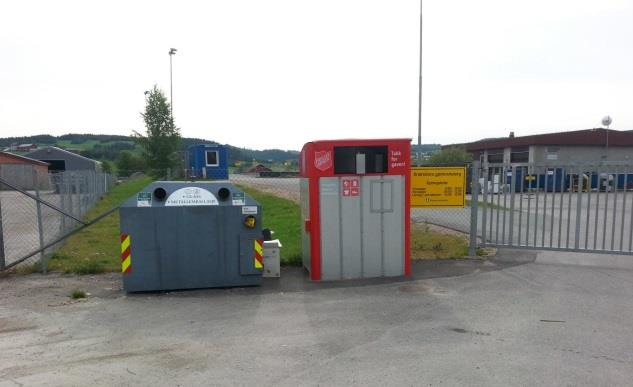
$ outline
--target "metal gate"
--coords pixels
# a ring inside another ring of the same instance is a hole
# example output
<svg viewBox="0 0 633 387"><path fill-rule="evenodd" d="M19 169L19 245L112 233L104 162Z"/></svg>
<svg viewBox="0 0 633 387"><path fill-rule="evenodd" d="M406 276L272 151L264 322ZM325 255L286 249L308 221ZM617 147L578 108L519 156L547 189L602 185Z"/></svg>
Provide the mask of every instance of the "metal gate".
<svg viewBox="0 0 633 387"><path fill-rule="evenodd" d="M633 163L605 163L597 165L585 164L533 164L517 163L509 164L473 163L472 188L471 206L472 212L471 241L475 232L481 240L481 246L485 246L624 254L633 254Z"/></svg>

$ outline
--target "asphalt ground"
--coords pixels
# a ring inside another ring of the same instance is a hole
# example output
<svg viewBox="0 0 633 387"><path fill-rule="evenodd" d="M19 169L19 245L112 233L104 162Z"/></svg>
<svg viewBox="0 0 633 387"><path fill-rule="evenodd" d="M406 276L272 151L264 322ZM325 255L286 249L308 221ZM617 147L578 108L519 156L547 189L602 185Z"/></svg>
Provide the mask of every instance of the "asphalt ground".
<svg viewBox="0 0 633 387"><path fill-rule="evenodd" d="M500 251L495 260L459 260L415 262L413 278L404 278L322 283L309 283L300 268L285 268L280 280L270 279L260 288L202 290L128 295L122 292L119 274L93 276L33 275L0 277L0 386L31 385L419 385L435 386L470 385L492 386L535 385L628 386L633 378L633 265L629 257L510 251ZM68 296L73 289L82 289L92 294L84 301L72 301Z"/></svg>

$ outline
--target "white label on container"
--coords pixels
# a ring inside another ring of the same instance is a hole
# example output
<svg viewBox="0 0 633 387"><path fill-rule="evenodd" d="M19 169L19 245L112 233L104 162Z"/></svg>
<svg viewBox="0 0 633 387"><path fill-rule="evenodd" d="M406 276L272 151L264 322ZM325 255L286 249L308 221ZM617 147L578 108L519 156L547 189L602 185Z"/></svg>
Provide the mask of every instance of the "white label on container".
<svg viewBox="0 0 633 387"><path fill-rule="evenodd" d="M151 207L151 198L152 200L151 192L139 192L137 195L137 207Z"/></svg>
<svg viewBox="0 0 633 387"><path fill-rule="evenodd" d="M197 187L186 187L177 190L170 194L165 203L165 206L206 206L219 205L219 202L213 194L205 189Z"/></svg>
<svg viewBox="0 0 633 387"><path fill-rule="evenodd" d="M236 192L232 193L232 205L235 206L241 206L245 205L245 194L242 192Z"/></svg>
<svg viewBox="0 0 633 387"><path fill-rule="evenodd" d="M249 215L253 215L258 213L258 211L257 206L243 206L242 209L242 214Z"/></svg>

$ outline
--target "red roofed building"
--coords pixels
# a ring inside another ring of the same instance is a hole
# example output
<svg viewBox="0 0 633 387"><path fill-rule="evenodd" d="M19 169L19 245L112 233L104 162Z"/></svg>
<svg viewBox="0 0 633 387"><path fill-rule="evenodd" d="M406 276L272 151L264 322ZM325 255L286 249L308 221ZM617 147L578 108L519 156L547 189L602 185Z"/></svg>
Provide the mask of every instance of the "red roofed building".
<svg viewBox="0 0 633 387"><path fill-rule="evenodd" d="M484 139L470 143L449 145L444 147L462 146L473 155L473 159L493 163L586 163L606 161L633 161L633 130L625 131L598 128L582 130L515 137L513 131L509 137Z"/></svg>
<svg viewBox="0 0 633 387"><path fill-rule="evenodd" d="M0 151L0 177L18 186L23 189L33 189L35 186L35 181L39 182L39 186L42 187L48 183L48 163L15 154ZM8 189L2 183L0 189ZM36 174L32 173L35 169Z"/></svg>

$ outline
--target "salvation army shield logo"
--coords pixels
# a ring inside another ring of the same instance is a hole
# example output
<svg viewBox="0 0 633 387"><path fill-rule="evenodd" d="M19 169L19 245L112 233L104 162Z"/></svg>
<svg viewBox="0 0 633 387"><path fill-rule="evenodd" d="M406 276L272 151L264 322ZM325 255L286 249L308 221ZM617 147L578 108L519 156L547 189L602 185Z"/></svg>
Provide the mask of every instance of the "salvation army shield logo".
<svg viewBox="0 0 633 387"><path fill-rule="evenodd" d="M315 154L314 160L314 164L317 169L321 171L325 171L331 168L332 166L332 152L330 151L316 151Z"/></svg>

